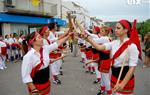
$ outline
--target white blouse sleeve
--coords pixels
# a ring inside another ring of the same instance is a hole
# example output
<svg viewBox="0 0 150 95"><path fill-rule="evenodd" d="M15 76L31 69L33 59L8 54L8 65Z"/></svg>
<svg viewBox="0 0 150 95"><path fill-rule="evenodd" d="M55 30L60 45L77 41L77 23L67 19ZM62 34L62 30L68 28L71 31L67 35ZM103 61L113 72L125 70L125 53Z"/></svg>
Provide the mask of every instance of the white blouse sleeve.
<svg viewBox="0 0 150 95"><path fill-rule="evenodd" d="M22 70L21 74L22 72L22 77L23 83L28 83L33 81L30 74L31 74L32 70L31 57L32 56L25 55L23 58L22 66Z"/></svg>
<svg viewBox="0 0 150 95"><path fill-rule="evenodd" d="M57 42L55 42L49 45L45 45L43 46L45 50L46 48L46 52L50 53L51 52L57 49L58 47L58 46Z"/></svg>
<svg viewBox="0 0 150 95"><path fill-rule="evenodd" d="M111 41L107 40L109 39L105 37L100 37L102 38L93 38L93 40L99 44L103 44Z"/></svg>
<svg viewBox="0 0 150 95"><path fill-rule="evenodd" d="M58 38L54 36L54 35L51 31L48 38L51 42L54 42L58 40Z"/></svg>
<svg viewBox="0 0 150 95"><path fill-rule="evenodd" d="M85 32L90 36L93 38L98 38L98 36L89 32L86 30Z"/></svg>
<svg viewBox="0 0 150 95"><path fill-rule="evenodd" d="M113 41L111 42L106 43L102 44L104 45L106 50L111 50L112 49Z"/></svg>
<svg viewBox="0 0 150 95"><path fill-rule="evenodd" d="M5 43L0 41L0 47L6 47L6 44Z"/></svg>
<svg viewBox="0 0 150 95"><path fill-rule="evenodd" d="M52 42L54 42L58 40L58 38L54 38L49 40Z"/></svg>
<svg viewBox="0 0 150 95"><path fill-rule="evenodd" d="M138 58L139 52L136 45L135 44L131 44L129 48L129 66L137 66L138 62Z"/></svg>

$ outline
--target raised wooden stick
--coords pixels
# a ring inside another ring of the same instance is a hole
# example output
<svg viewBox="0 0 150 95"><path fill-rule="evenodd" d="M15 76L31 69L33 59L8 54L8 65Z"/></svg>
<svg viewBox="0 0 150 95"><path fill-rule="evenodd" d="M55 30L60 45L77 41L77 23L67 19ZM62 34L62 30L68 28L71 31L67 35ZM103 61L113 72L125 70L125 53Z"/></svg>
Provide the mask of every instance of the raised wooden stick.
<svg viewBox="0 0 150 95"><path fill-rule="evenodd" d="M120 78L121 78L124 67L126 61L128 57L128 50L129 46L128 44L127 50L125 52L125 57L121 65L121 69L119 75L119 77L118 78L115 86L119 84Z"/></svg>
<svg viewBox="0 0 150 95"><path fill-rule="evenodd" d="M74 21L73 23L73 19L71 19L71 22L73 26L76 33L80 33L80 31L78 31L76 27Z"/></svg>
<svg viewBox="0 0 150 95"><path fill-rule="evenodd" d="M78 20L76 20L78 26L81 32L85 30L84 29L80 24Z"/></svg>

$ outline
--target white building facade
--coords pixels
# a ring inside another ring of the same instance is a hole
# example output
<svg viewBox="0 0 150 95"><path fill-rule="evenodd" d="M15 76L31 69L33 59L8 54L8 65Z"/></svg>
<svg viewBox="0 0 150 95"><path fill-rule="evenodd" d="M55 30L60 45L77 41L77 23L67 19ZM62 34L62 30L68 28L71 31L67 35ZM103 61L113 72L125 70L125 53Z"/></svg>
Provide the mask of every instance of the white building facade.
<svg viewBox="0 0 150 95"><path fill-rule="evenodd" d="M65 25L66 23L65 21L60 19L61 11L61 0L0 0L0 35L4 35L12 33L23 34L28 34L30 30L35 30L34 26L39 26L47 24L50 22L58 22L59 25ZM31 28L33 29L30 29Z"/></svg>
<svg viewBox="0 0 150 95"><path fill-rule="evenodd" d="M67 12L71 12L73 16L74 14L79 22L80 20L80 23L82 23L82 25L84 25L87 29L90 25L90 17L88 15L88 11L77 3L69 1L65 1L67 2L63 2L62 5L62 19L66 19L64 20L68 21L67 14Z"/></svg>

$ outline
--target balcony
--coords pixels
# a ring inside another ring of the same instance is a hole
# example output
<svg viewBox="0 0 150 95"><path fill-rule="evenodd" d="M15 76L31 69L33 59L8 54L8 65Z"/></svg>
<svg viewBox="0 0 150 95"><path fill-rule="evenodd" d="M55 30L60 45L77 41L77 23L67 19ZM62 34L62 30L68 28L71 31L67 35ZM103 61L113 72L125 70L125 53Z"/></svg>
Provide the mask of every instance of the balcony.
<svg viewBox="0 0 150 95"><path fill-rule="evenodd" d="M50 17L57 15L57 4L55 4L48 2L41 2L44 0L40 0L42 1L36 6L34 6L32 0L6 0L2 3L4 3L4 12L9 13L21 14L28 15L32 15L45 16L49 16L47 17L52 16Z"/></svg>

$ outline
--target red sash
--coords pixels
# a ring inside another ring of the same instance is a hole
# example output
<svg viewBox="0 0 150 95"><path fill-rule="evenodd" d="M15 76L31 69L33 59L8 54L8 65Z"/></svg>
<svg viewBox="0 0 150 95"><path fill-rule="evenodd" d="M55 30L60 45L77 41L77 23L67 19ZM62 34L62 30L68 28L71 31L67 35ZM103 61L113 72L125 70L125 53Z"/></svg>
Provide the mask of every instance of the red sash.
<svg viewBox="0 0 150 95"><path fill-rule="evenodd" d="M17 44L16 43L12 43L11 46L12 50L16 50L17 48Z"/></svg>
<svg viewBox="0 0 150 95"><path fill-rule="evenodd" d="M116 51L111 60L112 60L112 66L114 64L114 60L121 55L128 46L130 44L131 44L129 40L124 43L123 44L120 48Z"/></svg>
<svg viewBox="0 0 150 95"><path fill-rule="evenodd" d="M58 48L61 50L64 48L60 45Z"/></svg>
<svg viewBox="0 0 150 95"><path fill-rule="evenodd" d="M49 45L51 44L50 40L46 39Z"/></svg>
<svg viewBox="0 0 150 95"><path fill-rule="evenodd" d="M40 51L40 62L41 60L40 64L39 64L33 68L31 73L31 77L34 77L35 73L39 70L44 63L43 62L43 48L41 48Z"/></svg>
<svg viewBox="0 0 150 95"><path fill-rule="evenodd" d="M105 54L110 54L110 50L103 50L102 52L107 53Z"/></svg>
<svg viewBox="0 0 150 95"><path fill-rule="evenodd" d="M49 55L50 58L55 59L57 58L57 55L53 52L52 51Z"/></svg>
<svg viewBox="0 0 150 95"><path fill-rule="evenodd" d="M16 47L18 45L16 43L12 43L11 45L12 47Z"/></svg>
<svg viewBox="0 0 150 95"><path fill-rule="evenodd" d="M62 56L62 53L58 52L57 55L58 58Z"/></svg>
<svg viewBox="0 0 150 95"><path fill-rule="evenodd" d="M50 93L50 89L51 85L50 81L45 82L47 83L41 84L34 84L34 85L36 88L36 90L37 88L40 94L41 95L46 95ZM40 51L40 62L41 60L40 64L39 64L35 67L33 68L31 73L31 77L34 77L35 73L40 69L43 64L44 66L43 59L43 48L41 48ZM28 86L29 93L31 94L31 90Z"/></svg>
<svg viewBox="0 0 150 95"><path fill-rule="evenodd" d="M90 50L91 51L87 51L85 52L86 56L87 59L90 60L92 59L93 52Z"/></svg>
<svg viewBox="0 0 150 95"><path fill-rule="evenodd" d="M16 44L16 47L19 49L21 49L22 45L21 47L21 44L17 43L19 44Z"/></svg>
<svg viewBox="0 0 150 95"><path fill-rule="evenodd" d="M99 71L103 73L109 73L111 65L111 59L109 57L106 59L107 58L103 59L100 60ZM102 52L106 54L107 56L110 55L110 50L103 50Z"/></svg>
<svg viewBox="0 0 150 95"><path fill-rule="evenodd" d="M111 59L106 59L108 60L101 60L101 62L100 66L99 71L103 73L109 73L109 72L111 65Z"/></svg>
<svg viewBox="0 0 150 95"><path fill-rule="evenodd" d="M49 58L53 58L54 59L58 58L57 54L53 52L52 51L49 55ZM49 45L51 44L50 40L46 39ZM50 63L51 63L51 62L50 61Z"/></svg>
<svg viewBox="0 0 150 95"><path fill-rule="evenodd" d="M57 58L61 57L61 53L59 53L51 52L49 55L49 57L53 59L57 59Z"/></svg>
<svg viewBox="0 0 150 95"><path fill-rule="evenodd" d="M99 59L99 53L95 53L97 54L93 54L93 60L95 60Z"/></svg>

